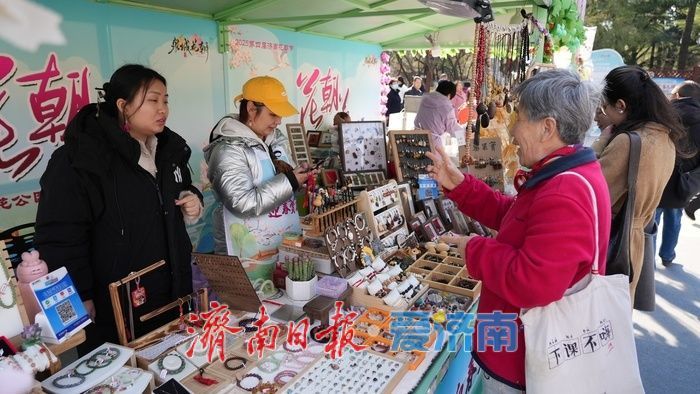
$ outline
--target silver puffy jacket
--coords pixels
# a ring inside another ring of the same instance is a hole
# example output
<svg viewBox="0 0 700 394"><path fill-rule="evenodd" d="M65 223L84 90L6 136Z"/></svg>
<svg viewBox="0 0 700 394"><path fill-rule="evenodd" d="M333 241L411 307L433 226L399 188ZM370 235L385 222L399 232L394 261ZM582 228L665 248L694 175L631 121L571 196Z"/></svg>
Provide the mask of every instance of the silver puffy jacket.
<svg viewBox="0 0 700 394"><path fill-rule="evenodd" d="M270 156L268 145L273 152L280 150L290 152L287 136L278 129L263 142L251 129L236 119L238 115L228 115L217 124L212 135L216 139L204 148L204 156L208 166L208 174L217 202L213 217L215 253L226 254L226 240L224 231L222 206L236 216L243 218L249 218L267 214L291 198L293 194L292 186L284 173L280 173L265 181L261 180L263 170L256 156L256 150ZM288 164L295 166L294 162Z"/></svg>

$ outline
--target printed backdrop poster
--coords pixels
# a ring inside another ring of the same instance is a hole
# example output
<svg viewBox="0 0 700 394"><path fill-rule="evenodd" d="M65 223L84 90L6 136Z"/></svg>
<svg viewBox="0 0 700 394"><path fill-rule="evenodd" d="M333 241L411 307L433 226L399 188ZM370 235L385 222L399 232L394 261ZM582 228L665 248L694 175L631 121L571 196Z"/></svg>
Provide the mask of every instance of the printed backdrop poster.
<svg viewBox="0 0 700 394"><path fill-rule="evenodd" d="M60 27L66 38L66 46L42 46L34 53L24 51L0 40L0 231L34 221L40 193L39 180L54 150L62 144L66 125L82 106L97 100L97 90L119 66L129 63L140 63L154 68L167 79L170 113L167 125L186 139L193 150L192 163L199 163L212 124L225 111L223 56L217 51L215 23L209 21L81 0L47 0L38 2L60 14L63 19ZM192 174L195 182L200 181L200 170Z"/></svg>
<svg viewBox="0 0 700 394"><path fill-rule="evenodd" d="M84 0L34 0L62 15L61 30L67 39L64 46L43 45L35 53L27 52L0 40L0 232L22 224L34 222L40 194L39 180L53 151L62 144L66 125L82 106L97 99L97 90L119 66L128 63L142 63L155 69L167 78L170 108L167 125L185 138L192 149L191 167L195 184L205 193L205 219L188 229L199 251L213 251L210 216L214 200L207 181L202 149L215 122L226 113L238 111L232 98L239 94L243 83L252 76L271 75L285 83L291 101L300 111L300 115L284 119L281 129L288 123L304 123L307 129L328 129L337 111L349 112L354 120L381 120L379 57L379 46L325 38L299 33L273 30L251 25L230 26L229 53L218 53L217 25L212 21Z"/></svg>

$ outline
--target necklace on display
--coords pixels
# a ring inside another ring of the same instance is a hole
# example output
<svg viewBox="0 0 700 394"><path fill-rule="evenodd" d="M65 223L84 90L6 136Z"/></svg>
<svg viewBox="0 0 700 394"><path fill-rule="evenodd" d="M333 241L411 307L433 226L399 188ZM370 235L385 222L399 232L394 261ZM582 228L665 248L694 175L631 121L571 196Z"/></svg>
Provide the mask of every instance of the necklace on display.
<svg viewBox="0 0 700 394"><path fill-rule="evenodd" d="M0 285L0 308L7 309L11 309L16 305L17 299L16 290L11 281L10 275L8 270L4 263L0 263L2 266L2 270L4 274L6 282ZM9 304L4 301L4 297L8 290L11 296Z"/></svg>

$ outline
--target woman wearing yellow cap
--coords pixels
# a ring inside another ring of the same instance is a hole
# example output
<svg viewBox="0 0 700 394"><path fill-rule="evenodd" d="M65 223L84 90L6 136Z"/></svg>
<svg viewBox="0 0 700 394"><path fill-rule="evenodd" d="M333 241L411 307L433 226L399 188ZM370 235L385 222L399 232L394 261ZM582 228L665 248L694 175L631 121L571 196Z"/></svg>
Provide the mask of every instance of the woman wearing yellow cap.
<svg viewBox="0 0 700 394"><path fill-rule="evenodd" d="M242 259L260 260L263 264L248 266L248 273L251 278L270 278L273 264L268 264L281 242L285 232L300 232L300 222L293 193L307 180L310 173L306 165L294 168L286 135L278 129L282 118L299 113L290 103L283 85L277 79L267 76L251 78L243 86L243 92L234 99L239 102L239 114L229 114L219 121L212 131L209 145L203 149L208 166L208 177L211 183L219 206L215 209L213 218L215 247L215 253L234 255Z"/></svg>

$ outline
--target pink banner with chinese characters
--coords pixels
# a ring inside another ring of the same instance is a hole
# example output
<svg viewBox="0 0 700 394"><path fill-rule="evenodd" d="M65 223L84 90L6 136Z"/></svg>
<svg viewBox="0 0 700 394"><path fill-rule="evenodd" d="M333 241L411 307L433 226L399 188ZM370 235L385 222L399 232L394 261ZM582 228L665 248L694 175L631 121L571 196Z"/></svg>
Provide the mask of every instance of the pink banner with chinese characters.
<svg viewBox="0 0 700 394"><path fill-rule="evenodd" d="M381 51L378 46L319 37L305 34L274 30L252 25L229 25L228 84L231 98L240 93L242 85L249 79L256 76L269 75L278 79L285 85L289 98L299 111L299 115L283 119L282 123L304 123L306 130L325 130L331 126L333 118L337 112L348 112L353 120L381 120L381 76L377 59ZM231 110L238 112L234 102Z"/></svg>

